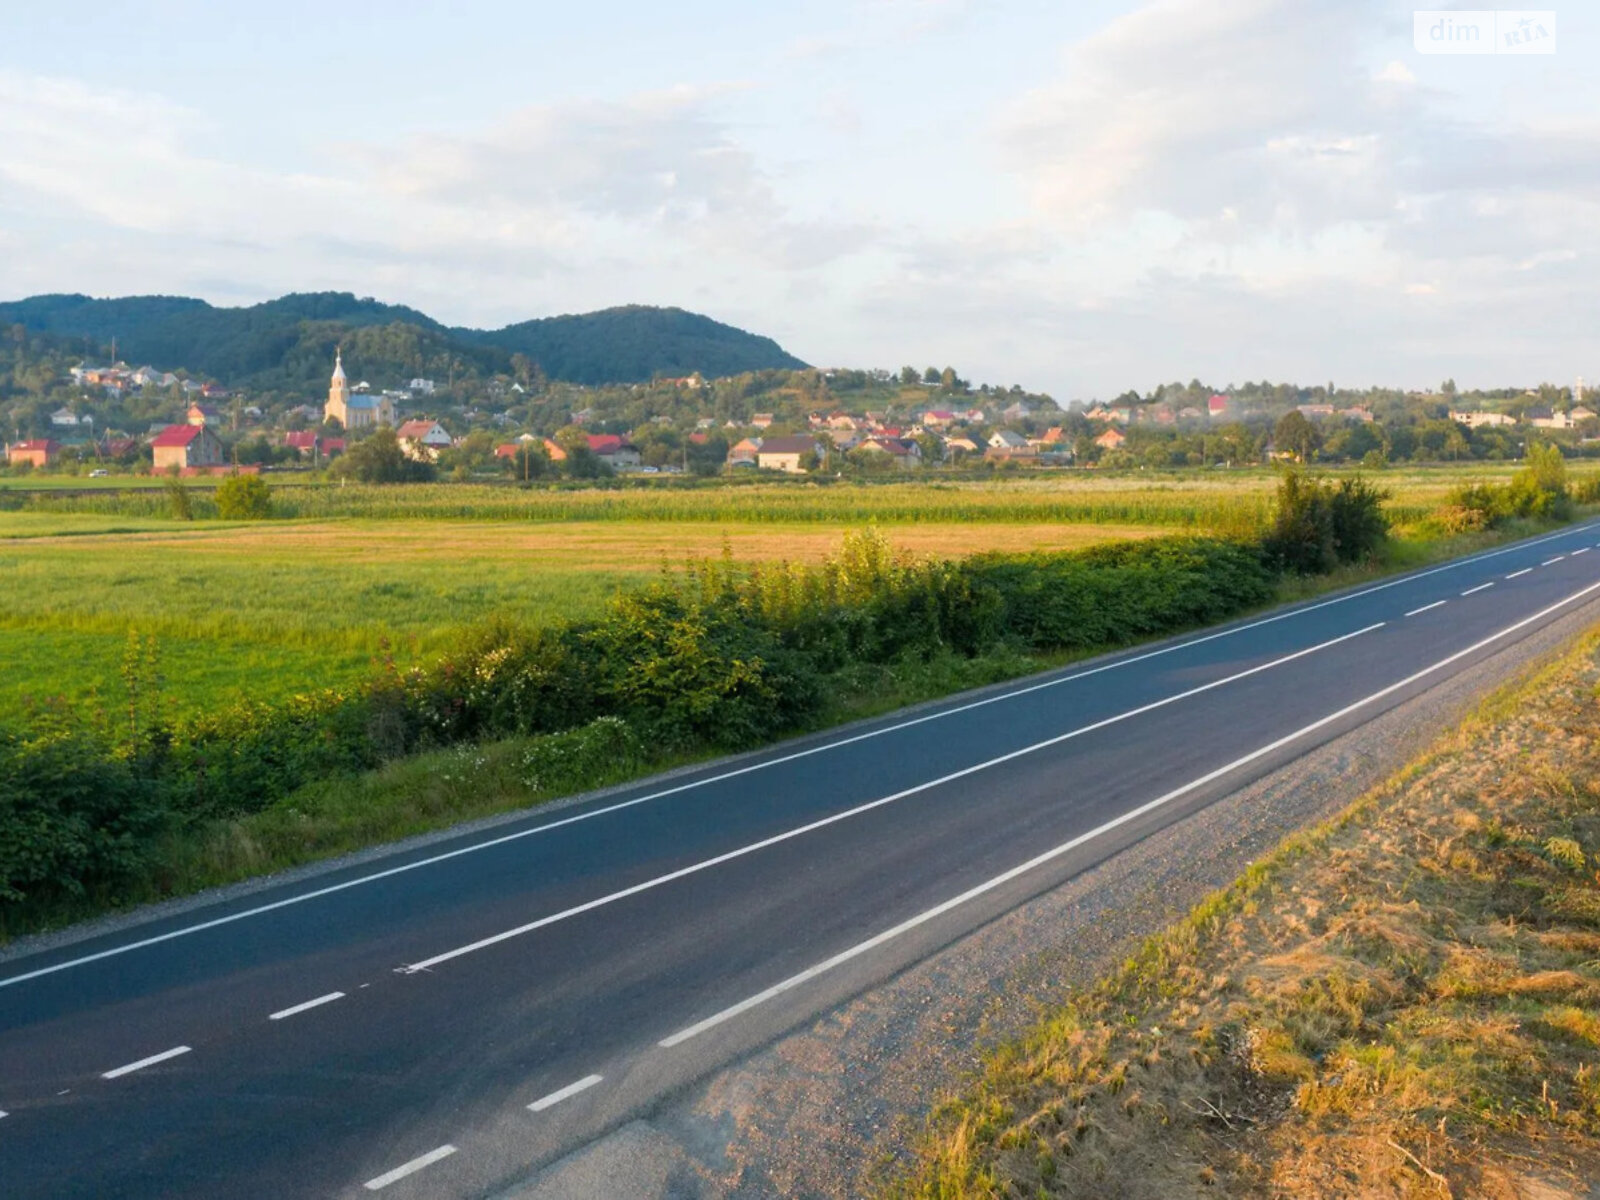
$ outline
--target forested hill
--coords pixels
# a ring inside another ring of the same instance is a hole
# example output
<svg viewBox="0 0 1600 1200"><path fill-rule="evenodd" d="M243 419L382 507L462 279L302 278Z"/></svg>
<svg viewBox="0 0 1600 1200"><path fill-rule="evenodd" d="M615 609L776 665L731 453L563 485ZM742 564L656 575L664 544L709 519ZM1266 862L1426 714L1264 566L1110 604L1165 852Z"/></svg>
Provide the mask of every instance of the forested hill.
<svg viewBox="0 0 1600 1200"><path fill-rule="evenodd" d="M528 321L493 331L446 327L421 312L343 293L294 294L250 307L227 308L184 297L154 296L96 299L81 295L42 295L0 305L0 323L83 340L89 354L98 353L114 339L119 359L169 370L184 368L238 386L273 389L324 385L335 345L341 346L354 375L385 387L420 375L443 380L542 372L547 378L585 384L643 382L659 375L716 377L768 368L795 368L805 366L773 341L683 310L636 306Z"/></svg>
<svg viewBox="0 0 1600 1200"><path fill-rule="evenodd" d="M467 339L521 353L540 365L550 378L585 384L643 381L658 375L684 376L697 371L709 379L765 369L801 369L807 364L784 351L772 338L755 335L678 308L624 306L582 315L567 315L528 321L485 333L461 329L451 331Z"/></svg>

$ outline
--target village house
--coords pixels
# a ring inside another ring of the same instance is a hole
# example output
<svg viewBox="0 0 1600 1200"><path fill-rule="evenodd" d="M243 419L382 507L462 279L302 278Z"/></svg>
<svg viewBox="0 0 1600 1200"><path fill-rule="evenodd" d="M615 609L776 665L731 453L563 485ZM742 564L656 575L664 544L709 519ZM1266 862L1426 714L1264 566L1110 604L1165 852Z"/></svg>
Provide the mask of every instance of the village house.
<svg viewBox="0 0 1600 1200"><path fill-rule="evenodd" d="M638 449L619 435L587 435L588 448L603 462L618 471L638 468L641 464L641 457Z"/></svg>
<svg viewBox="0 0 1600 1200"><path fill-rule="evenodd" d="M176 467L181 470L223 465L223 443L204 425L181 424L167 427L151 441L154 469L158 472Z"/></svg>
<svg viewBox="0 0 1600 1200"><path fill-rule="evenodd" d="M1492 412L1482 412L1458 410L1450 410L1448 414L1450 420L1461 424L1470 429L1511 425L1515 424L1515 419L1507 414Z"/></svg>
<svg viewBox="0 0 1600 1200"><path fill-rule="evenodd" d="M986 442L985 459L992 461L1005 461L1023 459L1037 459L1039 451L1026 437L1012 430L998 430L991 434Z"/></svg>
<svg viewBox="0 0 1600 1200"><path fill-rule="evenodd" d="M987 440L987 444L990 449L1005 452L1023 450L1028 448L1028 440L1022 435L1010 430L996 430Z"/></svg>
<svg viewBox="0 0 1600 1200"><path fill-rule="evenodd" d="M856 449L862 452L888 455L897 469L904 470L913 469L922 466L922 452L918 442L880 436L869 438L861 443Z"/></svg>
<svg viewBox="0 0 1600 1200"><path fill-rule="evenodd" d="M409 458L417 461L434 462L441 450L450 448L455 441L439 422L429 419L413 419L405 422L397 429L396 435L402 449Z"/></svg>
<svg viewBox="0 0 1600 1200"><path fill-rule="evenodd" d="M76 413L70 408L64 407L52 413L50 419L52 426L59 428L76 428L80 422Z"/></svg>
<svg viewBox="0 0 1600 1200"><path fill-rule="evenodd" d="M941 429L953 424L957 419L955 413L947 410L928 410L923 413L921 419L923 425L930 429Z"/></svg>
<svg viewBox="0 0 1600 1200"><path fill-rule="evenodd" d="M819 443L811 437L806 435L767 438L761 445L757 455L757 464L760 468L777 470L787 473L806 473L808 468L803 461L809 457L820 458L821 450Z"/></svg>
<svg viewBox="0 0 1600 1200"><path fill-rule="evenodd" d="M319 434L315 431L292 431L285 434L283 441L285 446L296 451L302 457L315 457L319 448Z"/></svg>
<svg viewBox="0 0 1600 1200"><path fill-rule="evenodd" d="M1126 436L1118 429L1112 428L1105 431L1094 439L1095 444L1105 450L1113 450L1122 447L1126 441Z"/></svg>
<svg viewBox="0 0 1600 1200"><path fill-rule="evenodd" d="M1232 407L1229 396L1221 394L1212 394L1208 400L1207 411L1209 416L1213 418L1219 418L1229 414Z"/></svg>
<svg viewBox="0 0 1600 1200"><path fill-rule="evenodd" d="M43 469L55 464L60 450L59 444L50 439L34 439L13 443L7 447L7 462L14 466L26 464L38 469Z"/></svg>
<svg viewBox="0 0 1600 1200"><path fill-rule="evenodd" d="M727 463L728 467L756 467L763 439L756 437L746 437L734 444L728 452Z"/></svg>
<svg viewBox="0 0 1600 1200"><path fill-rule="evenodd" d="M207 403L196 402L190 404L185 415L186 424L199 426L210 425L214 426L220 423L222 415L220 410L217 406Z"/></svg>
<svg viewBox="0 0 1600 1200"><path fill-rule="evenodd" d="M957 454L975 454L979 452L980 446L973 438L963 435L946 438L944 442L945 453L947 457Z"/></svg>
<svg viewBox="0 0 1600 1200"><path fill-rule="evenodd" d="M1586 408L1575 408L1568 412L1549 412L1549 410L1541 410L1547 415L1529 417L1534 427L1550 429L1571 429L1581 421L1594 416L1593 411Z"/></svg>
<svg viewBox="0 0 1600 1200"><path fill-rule="evenodd" d="M774 414L767 412L753 414L751 420L751 425L755 428L764 430L770 427L774 422Z"/></svg>

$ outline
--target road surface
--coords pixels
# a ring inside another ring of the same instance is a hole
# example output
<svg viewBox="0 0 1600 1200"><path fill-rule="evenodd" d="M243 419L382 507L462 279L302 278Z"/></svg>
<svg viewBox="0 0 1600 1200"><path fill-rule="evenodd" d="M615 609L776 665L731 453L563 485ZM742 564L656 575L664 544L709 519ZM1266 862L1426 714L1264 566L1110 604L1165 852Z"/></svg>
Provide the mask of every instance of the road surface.
<svg viewBox="0 0 1600 1200"><path fill-rule="evenodd" d="M582 803L0 962L0 1188L7 1197L486 1196L649 1108L653 1103L1147 835L1388 710L1553 621L1600 606L1600 522L1588 524L1334 596L633 787Z"/></svg>

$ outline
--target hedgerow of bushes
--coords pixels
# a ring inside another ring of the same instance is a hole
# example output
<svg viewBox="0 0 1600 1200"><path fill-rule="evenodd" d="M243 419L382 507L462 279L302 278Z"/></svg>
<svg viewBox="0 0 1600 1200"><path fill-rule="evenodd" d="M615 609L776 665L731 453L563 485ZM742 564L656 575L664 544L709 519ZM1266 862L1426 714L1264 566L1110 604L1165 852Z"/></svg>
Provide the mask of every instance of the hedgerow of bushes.
<svg viewBox="0 0 1600 1200"><path fill-rule="evenodd" d="M304 696L282 704L243 703L196 718L164 719L151 700L154 670L148 661L128 677L128 711L84 714L65 705L47 706L0 730L0 902L13 904L88 892L108 896L140 873L161 835L263 809L312 780L356 773L422 750L510 736L560 735L529 769L549 786L564 769L574 790L597 771L582 755L655 753L748 747L825 720L830 706L829 676L845 668L951 654L972 657L1003 647L1021 652L1096 648L1223 618L1272 598L1276 577L1257 546L1202 538L1159 539L1069 553L976 556L963 562L899 563L880 536L848 537L842 553L818 567L777 564L745 572L728 560L698 564L617 599L595 620L539 629L501 620L478 628L453 655L425 669L399 671L386 664L361 688Z"/></svg>

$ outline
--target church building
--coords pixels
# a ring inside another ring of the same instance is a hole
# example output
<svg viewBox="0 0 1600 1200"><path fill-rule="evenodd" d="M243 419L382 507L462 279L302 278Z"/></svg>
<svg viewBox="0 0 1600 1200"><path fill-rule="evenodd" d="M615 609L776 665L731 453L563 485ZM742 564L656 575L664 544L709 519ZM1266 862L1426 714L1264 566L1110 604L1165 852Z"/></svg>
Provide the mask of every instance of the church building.
<svg viewBox="0 0 1600 1200"><path fill-rule="evenodd" d="M396 406L392 398L382 395L352 394L342 367L342 353L336 349L336 362L324 411L324 419L336 421L349 432L384 425L394 426L397 422Z"/></svg>

